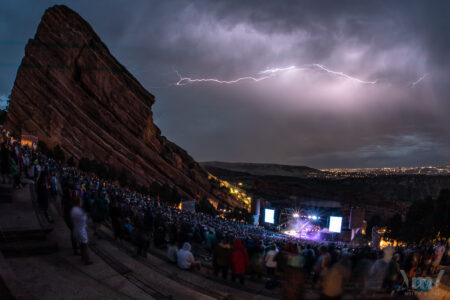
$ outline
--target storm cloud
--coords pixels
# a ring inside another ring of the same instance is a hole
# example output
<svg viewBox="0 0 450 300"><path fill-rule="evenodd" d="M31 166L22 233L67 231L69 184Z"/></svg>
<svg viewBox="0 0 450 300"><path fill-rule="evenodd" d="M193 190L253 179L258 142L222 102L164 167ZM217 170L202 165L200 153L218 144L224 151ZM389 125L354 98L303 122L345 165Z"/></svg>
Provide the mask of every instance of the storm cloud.
<svg viewBox="0 0 450 300"><path fill-rule="evenodd" d="M187 150L198 161L216 160L229 161L264 162L305 165L320 168L343 167L374 167L448 164L450 156L450 79L450 1L269 1L212 1L57 1L71 7L90 23L114 55L157 98L153 109L155 120L165 136ZM9 94L28 39L33 37L44 10L57 3L51 1L3 1L0 15L0 96ZM245 80L232 84L209 82L195 82L180 86L175 85L180 76L196 79L207 78L230 80L248 76L261 76L261 70L297 66L260 81ZM335 74L316 68L301 68L313 64L320 64ZM376 84L366 84L341 76L338 73Z"/></svg>

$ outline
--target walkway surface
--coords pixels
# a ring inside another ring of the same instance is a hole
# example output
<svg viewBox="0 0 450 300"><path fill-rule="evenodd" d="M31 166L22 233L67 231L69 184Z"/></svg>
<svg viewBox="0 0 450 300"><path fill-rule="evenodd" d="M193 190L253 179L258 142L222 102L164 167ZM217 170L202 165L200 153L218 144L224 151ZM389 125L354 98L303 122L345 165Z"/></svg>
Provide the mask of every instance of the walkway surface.
<svg viewBox="0 0 450 300"><path fill-rule="evenodd" d="M40 224L34 209L32 201L30 199L30 193L28 185L20 190L12 190L12 202L0 202L0 229L9 229L13 228L21 230L21 229L40 228ZM0 189L6 189L9 187L1 183Z"/></svg>

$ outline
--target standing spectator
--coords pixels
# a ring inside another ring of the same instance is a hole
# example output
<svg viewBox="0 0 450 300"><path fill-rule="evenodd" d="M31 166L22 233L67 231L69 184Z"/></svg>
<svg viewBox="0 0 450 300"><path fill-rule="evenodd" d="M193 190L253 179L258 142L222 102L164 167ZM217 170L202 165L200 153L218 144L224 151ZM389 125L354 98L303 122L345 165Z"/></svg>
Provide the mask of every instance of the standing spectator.
<svg viewBox="0 0 450 300"><path fill-rule="evenodd" d="M400 272L400 267L399 263L400 257L398 253L394 254L394 255L389 263L387 270L386 276L384 280L383 287L385 287L388 291L392 291L394 288L398 280Z"/></svg>
<svg viewBox="0 0 450 300"><path fill-rule="evenodd" d="M91 210L90 212L91 216L94 226L94 235L98 237L98 227L102 224L100 223L104 222L107 216L108 212L108 204L105 198L104 194L101 195L97 197L95 197L91 206Z"/></svg>
<svg viewBox="0 0 450 300"><path fill-rule="evenodd" d="M327 251L327 247L323 246L322 245L319 249L319 254L320 254L315 266L314 276L313 281L313 286L315 286L319 280L323 278L327 272L331 261L331 257L329 253Z"/></svg>
<svg viewBox="0 0 450 300"><path fill-rule="evenodd" d="M9 164L10 157L10 153L8 147L7 141L5 140L1 145L0 153L1 155L1 164L2 182L4 185L5 181L5 177L10 183L9 173L10 175L10 169L9 171L10 163Z"/></svg>
<svg viewBox="0 0 450 300"><path fill-rule="evenodd" d="M432 274L434 274L436 273L446 249L445 250L445 245L438 243L435 249L434 254L434 258L432 262Z"/></svg>
<svg viewBox="0 0 450 300"><path fill-rule="evenodd" d="M244 276L246 270L249 266L249 259L247 251L244 247L242 241L238 238L237 237L234 241L234 245L232 253L231 263L232 267L232 279L233 281L238 277L240 281L240 284L243 285L245 281Z"/></svg>
<svg viewBox="0 0 450 300"><path fill-rule="evenodd" d="M53 222L53 219L49 216L48 212L49 190L49 185L48 180L47 171L43 171L37 182L37 195L39 207L41 211L42 211L49 222Z"/></svg>
<svg viewBox="0 0 450 300"><path fill-rule="evenodd" d="M213 247L215 243L215 237L214 232L210 229L205 233L205 237L206 247L209 252L212 253Z"/></svg>
<svg viewBox="0 0 450 300"><path fill-rule="evenodd" d="M121 210L119 206L119 203L115 200L111 202L110 207L110 214L111 222L114 234L114 239L117 240L121 241L123 238L123 232L121 222Z"/></svg>
<svg viewBox="0 0 450 300"><path fill-rule="evenodd" d="M149 239L144 227L144 222L143 217L144 216L139 214L134 217L134 229L135 227L134 236L135 242L137 246L136 252L135 256L139 256L146 257L149 243Z"/></svg>
<svg viewBox="0 0 450 300"><path fill-rule="evenodd" d="M322 291L321 300L328 300L333 299L337 300L342 299L344 282L350 277L351 267L351 263L349 257L344 257L343 259L333 265L329 270L323 277L323 287Z"/></svg>
<svg viewBox="0 0 450 300"><path fill-rule="evenodd" d="M263 274L264 274L264 249L261 242L259 241L258 241L253 249L253 252L250 259L250 266L252 274L253 275L251 276L256 275L258 279L261 279Z"/></svg>
<svg viewBox="0 0 450 300"><path fill-rule="evenodd" d="M165 233L164 226L160 225L161 226L158 226L155 233L154 234L154 246L157 248L161 248L164 246L165 242ZM190 247L190 244L189 245Z"/></svg>
<svg viewBox="0 0 450 300"><path fill-rule="evenodd" d="M304 267L307 274L310 275L312 271L315 261L315 255L314 250L311 249L311 245L309 244L307 244L306 248L302 251L302 255L305 259L305 263Z"/></svg>
<svg viewBox="0 0 450 300"><path fill-rule="evenodd" d="M216 276L221 272L223 280L227 278L228 270L230 266L231 260L231 246L228 238L223 238L220 242L215 248L213 252L213 257L214 275Z"/></svg>
<svg viewBox="0 0 450 300"><path fill-rule="evenodd" d="M51 194L53 197L55 201L58 193L58 181L55 172L52 172L51 179L51 184L50 182L51 188Z"/></svg>
<svg viewBox="0 0 450 300"><path fill-rule="evenodd" d="M93 264L89 257L88 248L87 222L88 218L86 213L80 206L80 201L78 198L74 198L73 206L70 213L73 226L73 231L75 239L79 243L81 252L81 257L83 264L88 265Z"/></svg>
<svg viewBox="0 0 450 300"><path fill-rule="evenodd" d="M284 259L282 276L283 280L282 289L281 299L291 300L292 299L302 299L303 288L305 281L305 277L303 269L304 263L304 258L299 251L297 245L291 244L293 243L289 243L280 254L283 254Z"/></svg>
<svg viewBox="0 0 450 300"><path fill-rule="evenodd" d="M70 231L70 235L71 239L73 254L76 255L80 255L77 241L75 238L73 225L70 212L73 207L74 200L71 197L70 190L66 187L64 190L61 202L62 206L63 214L63 218L66 224Z"/></svg>
<svg viewBox="0 0 450 300"><path fill-rule="evenodd" d="M369 272L369 276L366 284L366 288L370 291L378 291L382 288L388 271L388 267L393 255L394 251L393 247L387 247L383 249L383 257L375 261ZM416 263L409 273L414 273L415 269L417 266Z"/></svg>
<svg viewBox="0 0 450 300"><path fill-rule="evenodd" d="M275 245L272 245L266 255L264 260L267 271L267 273L270 277L274 277L277 266L277 264L276 257L278 253Z"/></svg>

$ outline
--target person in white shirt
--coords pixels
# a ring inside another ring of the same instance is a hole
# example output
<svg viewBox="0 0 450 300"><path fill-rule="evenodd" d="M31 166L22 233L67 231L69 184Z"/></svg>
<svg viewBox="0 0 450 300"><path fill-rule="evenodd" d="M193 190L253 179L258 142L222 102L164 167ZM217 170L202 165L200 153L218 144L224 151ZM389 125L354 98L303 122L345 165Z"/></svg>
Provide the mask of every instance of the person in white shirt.
<svg viewBox="0 0 450 300"><path fill-rule="evenodd" d="M277 267L277 263L275 259L278 252L275 245L272 245L270 249L267 253L265 257L265 265L267 269L267 273L269 276L273 276L275 275L275 271Z"/></svg>
<svg viewBox="0 0 450 300"><path fill-rule="evenodd" d="M89 257L88 250L88 244L87 223L88 217L86 213L80 206L80 201L76 196L74 199L74 205L71 210L70 214L73 226L73 233L75 240L79 243L80 247L81 255L82 262L86 265L93 264Z"/></svg>
<svg viewBox="0 0 450 300"><path fill-rule="evenodd" d="M199 269L200 267L200 262L195 260L193 255L191 251L191 246L189 243L185 242L183 245L182 249L179 250L177 256L177 264L179 268L186 270L192 269L195 267Z"/></svg>

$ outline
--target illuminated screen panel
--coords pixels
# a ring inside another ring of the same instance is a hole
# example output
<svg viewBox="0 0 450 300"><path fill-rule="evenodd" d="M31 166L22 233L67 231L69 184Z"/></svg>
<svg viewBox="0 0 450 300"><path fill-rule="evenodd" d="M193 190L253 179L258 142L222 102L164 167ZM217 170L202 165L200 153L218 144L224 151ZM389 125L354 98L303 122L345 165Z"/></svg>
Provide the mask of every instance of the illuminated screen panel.
<svg viewBox="0 0 450 300"><path fill-rule="evenodd" d="M271 209L267 209L266 207L264 217L264 221L267 223L274 224L274 222L275 210Z"/></svg>
<svg viewBox="0 0 450 300"><path fill-rule="evenodd" d="M343 217L330 216L329 229L330 232L335 232L339 233L341 232L342 218Z"/></svg>

